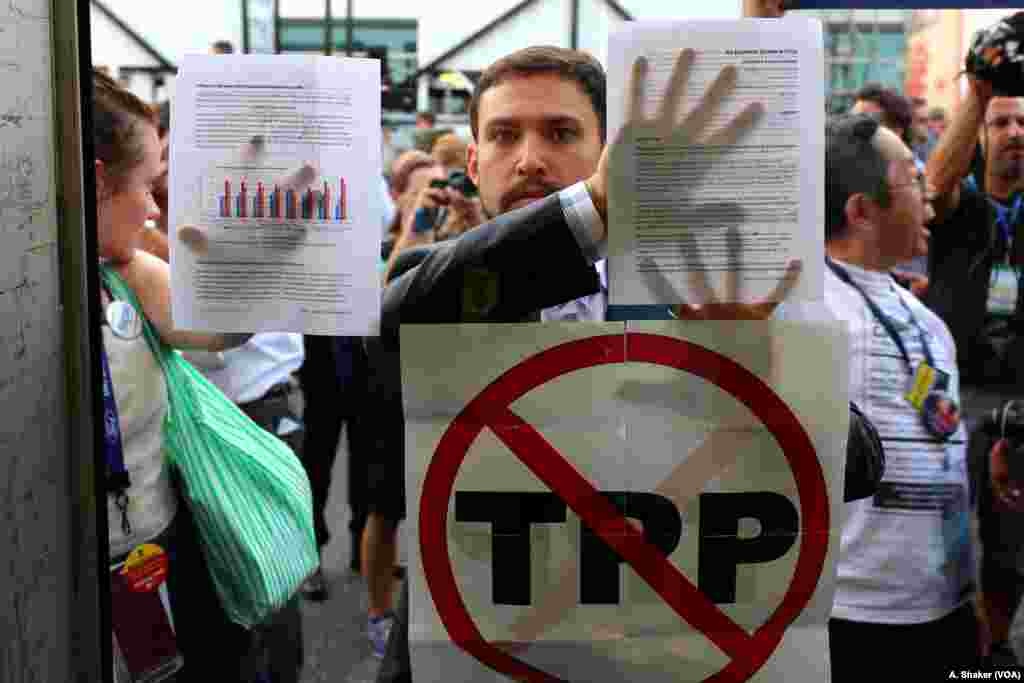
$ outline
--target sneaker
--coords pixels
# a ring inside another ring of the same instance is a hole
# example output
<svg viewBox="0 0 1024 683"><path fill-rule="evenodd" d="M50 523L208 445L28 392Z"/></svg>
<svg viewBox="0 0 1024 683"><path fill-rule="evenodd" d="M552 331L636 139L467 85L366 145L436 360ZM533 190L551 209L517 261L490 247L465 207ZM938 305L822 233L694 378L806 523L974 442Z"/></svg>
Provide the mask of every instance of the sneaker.
<svg viewBox="0 0 1024 683"><path fill-rule="evenodd" d="M373 655L377 658L382 659L385 655L387 644L394 621L394 616L390 613L386 613L378 617L370 617L368 620L368 636L371 643Z"/></svg>
<svg viewBox="0 0 1024 683"><path fill-rule="evenodd" d="M318 567L303 583L299 591L308 599L315 602L324 602L328 597L328 593L327 584L324 578L321 568Z"/></svg>

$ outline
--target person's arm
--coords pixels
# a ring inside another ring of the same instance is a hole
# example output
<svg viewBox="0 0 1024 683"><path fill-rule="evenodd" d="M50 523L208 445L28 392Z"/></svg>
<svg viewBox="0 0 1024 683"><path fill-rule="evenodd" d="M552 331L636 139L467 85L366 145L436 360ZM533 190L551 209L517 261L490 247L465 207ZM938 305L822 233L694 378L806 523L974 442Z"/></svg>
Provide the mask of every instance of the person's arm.
<svg viewBox="0 0 1024 683"><path fill-rule="evenodd" d="M248 334L216 334L186 331L174 329L171 316L171 294L169 265L155 256L139 249L130 263L115 267L116 271L125 281L139 299L146 317L166 343L174 348L185 349L200 349L214 351L224 350L244 344L252 335Z"/></svg>
<svg viewBox="0 0 1024 683"><path fill-rule="evenodd" d="M407 249L414 247L423 246L433 243L435 237L434 222L436 213L444 203L445 190L441 188L426 187L417 196L416 201L403 219L399 232L388 258L383 274L383 282L387 282L398 255ZM423 220L428 220L431 225L421 225Z"/></svg>
<svg viewBox="0 0 1024 683"><path fill-rule="evenodd" d="M142 250L154 255L165 262L169 262L169 242L166 234L156 228L147 228L142 233L139 246Z"/></svg>
<svg viewBox="0 0 1024 683"><path fill-rule="evenodd" d="M935 192L933 204L937 218L942 219L958 207L960 199L960 182L967 175L973 160L988 104L992 96L991 84L969 76L969 85L967 98L934 149L926 164L926 175Z"/></svg>
<svg viewBox="0 0 1024 683"><path fill-rule="evenodd" d="M524 208L509 212L454 239L437 244L420 264L391 281L383 291L381 336L393 342L401 323L519 322L535 311L600 291L600 282L587 246L580 243L565 214L561 195L580 191L582 186L574 186Z"/></svg>
<svg viewBox="0 0 1024 683"><path fill-rule="evenodd" d="M752 18L781 18L785 13L786 0L743 0L743 17Z"/></svg>

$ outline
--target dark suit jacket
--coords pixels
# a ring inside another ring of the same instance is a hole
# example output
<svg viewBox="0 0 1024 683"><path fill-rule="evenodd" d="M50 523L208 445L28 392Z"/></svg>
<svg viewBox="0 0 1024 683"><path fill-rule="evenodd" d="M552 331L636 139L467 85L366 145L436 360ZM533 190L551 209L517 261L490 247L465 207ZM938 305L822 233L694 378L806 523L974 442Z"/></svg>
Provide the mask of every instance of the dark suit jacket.
<svg viewBox="0 0 1024 683"><path fill-rule="evenodd" d="M521 209L507 213L464 234L458 239L438 244L419 264L386 286L382 306L381 342L388 346L396 344L399 325L412 323L519 322L541 309L570 301L599 291L600 283L596 270L586 259L565 219L558 195L553 195Z"/></svg>
<svg viewBox="0 0 1024 683"><path fill-rule="evenodd" d="M368 421L369 452L376 454L368 466L367 497L370 510L394 521L405 517L404 490L404 424L398 332L400 324L420 323L427 324L478 322L520 322L543 309L600 291L600 280L594 267L588 262L566 222L558 196L552 196L472 229L457 239L434 245L418 264L388 284L383 294L381 337L366 339L369 364L368 399L363 409Z"/></svg>

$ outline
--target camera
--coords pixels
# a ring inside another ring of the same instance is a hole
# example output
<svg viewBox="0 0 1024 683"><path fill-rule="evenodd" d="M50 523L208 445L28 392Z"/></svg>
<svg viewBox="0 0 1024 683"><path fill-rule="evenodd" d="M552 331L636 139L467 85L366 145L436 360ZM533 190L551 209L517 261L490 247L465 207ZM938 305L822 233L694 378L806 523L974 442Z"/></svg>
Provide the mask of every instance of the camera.
<svg viewBox="0 0 1024 683"><path fill-rule="evenodd" d="M1024 401L1008 401L1001 406L992 410L985 418L982 423L982 428L988 437L994 439L1006 439L1009 448L1007 460L1011 478L1024 483Z"/></svg>
<svg viewBox="0 0 1024 683"><path fill-rule="evenodd" d="M967 73L992 85L993 94L997 96L1024 96L1024 12L1019 12L1003 19L994 25L976 32L966 56L965 65Z"/></svg>
<svg viewBox="0 0 1024 683"><path fill-rule="evenodd" d="M456 170L451 172L447 179L436 179L431 181L430 187L441 188L450 187L458 191L468 198L475 197L478 195L478 189L475 184L465 172Z"/></svg>

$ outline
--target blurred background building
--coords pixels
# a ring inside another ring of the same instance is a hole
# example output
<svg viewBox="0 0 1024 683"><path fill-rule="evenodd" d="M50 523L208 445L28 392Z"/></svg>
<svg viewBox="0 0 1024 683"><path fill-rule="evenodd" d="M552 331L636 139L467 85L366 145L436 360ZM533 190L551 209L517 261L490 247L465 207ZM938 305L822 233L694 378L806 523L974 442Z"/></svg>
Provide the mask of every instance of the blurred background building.
<svg viewBox="0 0 1024 683"><path fill-rule="evenodd" d="M437 125L461 127L468 119L467 106L481 70L499 57L529 44L548 44L589 50L604 62L608 32L620 22L636 18L739 17L741 0L700 4L704 7L666 0L491 0L475 3L452 0L425 3L412 0L178 0L156 9L152 4L128 0L92 0L93 62L106 67L138 95L152 102L172 97L177 64L186 53L206 52L217 39L231 42L236 52L340 55L381 59L382 74L382 103L386 122L395 127L412 126L416 111L431 111L437 115Z"/></svg>
<svg viewBox="0 0 1024 683"><path fill-rule="evenodd" d="M465 130L468 103L482 68L499 57L527 44L548 44L585 49L604 61L608 33L619 23L633 19L660 19L739 16L740 0L715 3L679 2L672 0L490 0L486 2L390 0L180 0L156 10L151 4L127 0L92 0L94 63L105 67L146 100L157 101L171 97L177 62L188 52L205 52L217 39L231 42L236 52L340 55L381 59L384 122L397 131L413 125L416 111L431 111L437 115L437 125ZM962 95L963 55L975 31L1016 10L1008 8L977 10L807 10L799 12L820 18L825 29L826 93L829 112L843 111L851 104L854 93L866 83L876 82L954 112Z"/></svg>
<svg viewBox="0 0 1024 683"><path fill-rule="evenodd" d="M958 107L966 82L960 78L966 50L975 31L1019 10L1012 8L998 9L940 10L873 10L869 9L807 10L796 13L819 17L825 30L826 89L827 105L830 113L845 111L852 103L854 94L866 83L879 83L913 97L924 97L930 106L939 106L951 113Z"/></svg>

